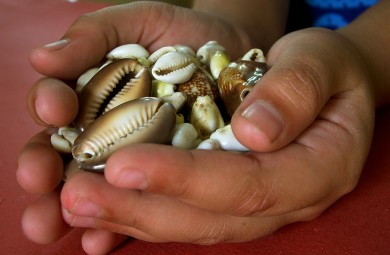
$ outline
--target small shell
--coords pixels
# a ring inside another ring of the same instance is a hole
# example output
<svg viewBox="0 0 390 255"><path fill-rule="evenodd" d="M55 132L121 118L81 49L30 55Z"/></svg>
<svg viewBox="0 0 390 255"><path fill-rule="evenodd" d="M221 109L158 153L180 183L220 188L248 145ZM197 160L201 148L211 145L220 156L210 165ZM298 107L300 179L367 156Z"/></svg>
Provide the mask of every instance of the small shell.
<svg viewBox="0 0 390 255"><path fill-rule="evenodd" d="M167 53L162 56L157 60L152 69L152 73L155 79L165 82L170 83L176 84L185 82L189 80L194 72L196 67L192 62L189 57L182 53L177 52L173 51L168 53Z"/></svg>
<svg viewBox="0 0 390 255"><path fill-rule="evenodd" d="M82 131L100 115L117 106L125 102L138 98L148 96L150 95L151 87L151 77L148 69L142 66L137 60L131 59L124 59L120 60L116 60L103 68L93 77L79 94L79 113L75 120L75 124L78 129Z"/></svg>
<svg viewBox="0 0 390 255"><path fill-rule="evenodd" d="M220 73L225 67L229 65L230 61L231 62L229 57L225 52L219 51L218 50L212 57L210 61L210 71L214 79L218 79Z"/></svg>
<svg viewBox="0 0 390 255"><path fill-rule="evenodd" d="M79 135L80 134L77 129L76 129L72 127L62 127L58 129L57 133L52 134L51 139L51 143L54 149L61 153L65 153L67 154L71 153L72 146Z"/></svg>
<svg viewBox="0 0 390 255"><path fill-rule="evenodd" d="M154 64L159 58L166 54L170 52L177 51L177 49L175 47L171 46L166 46L159 49L154 52L149 56L148 60L150 64Z"/></svg>
<svg viewBox="0 0 390 255"><path fill-rule="evenodd" d="M173 133L172 144L173 146L178 147L184 149L190 149L195 148L194 143L198 135L197 131L195 129L191 124L187 123L183 123L175 126Z"/></svg>
<svg viewBox="0 0 390 255"><path fill-rule="evenodd" d="M196 57L196 54L194 50L190 47L186 45L185 45L178 44L173 46L178 52L187 54L191 56Z"/></svg>
<svg viewBox="0 0 390 255"><path fill-rule="evenodd" d="M226 52L226 49L222 46L216 41L209 41L201 47L198 50L196 54L201 63L206 64L204 65L209 66L210 61L213 55L217 52Z"/></svg>
<svg viewBox="0 0 390 255"><path fill-rule="evenodd" d="M122 45L115 48L106 55L106 58L111 60L118 59L131 58L135 59L142 58L148 58L149 56L149 52L142 46L138 44L124 44L126 45Z"/></svg>
<svg viewBox="0 0 390 255"><path fill-rule="evenodd" d="M208 137L212 133L218 129L223 127L225 124L222 116L217 106L213 100L208 96L202 96L197 98L197 99L193 106L191 116L191 123L197 131L200 137Z"/></svg>
<svg viewBox="0 0 390 255"><path fill-rule="evenodd" d="M171 103L174 107L178 113L183 106L186 101L186 97L184 93L180 92L176 92L172 94L162 97L161 98L165 101L163 102Z"/></svg>
<svg viewBox="0 0 390 255"><path fill-rule="evenodd" d="M91 68L81 75L77 80L75 91L78 94L89 81L99 70L99 68Z"/></svg>
<svg viewBox="0 0 390 255"><path fill-rule="evenodd" d="M253 48L245 54L242 58L242 60L251 61L259 62L264 63L266 62L266 60L264 56L263 51L257 48Z"/></svg>
<svg viewBox="0 0 390 255"><path fill-rule="evenodd" d="M198 145L197 149L208 150L218 150L220 149L220 145L218 141L216 140L211 139L207 139L203 141Z"/></svg>
<svg viewBox="0 0 390 255"><path fill-rule="evenodd" d="M242 145L235 137L232 131L231 125L229 124L222 128L217 130L212 134L211 134L210 138L219 142L220 146L223 150L236 151L240 151L244 152L245 151L249 151L249 149Z"/></svg>
<svg viewBox="0 0 390 255"><path fill-rule="evenodd" d="M185 104L187 111L191 111L193 105L196 100L199 96L206 96L206 95L210 96L213 101L217 100L218 96L218 88L213 79L211 75L204 69L198 66L191 79L184 83L178 85L178 91L185 93L187 100Z"/></svg>
<svg viewBox="0 0 390 255"><path fill-rule="evenodd" d="M130 144L139 143L169 143L172 131L175 125L176 119L176 112L172 105L168 103L164 103L162 99L154 98L140 98L123 104L111 110L94 121L76 140L72 150L73 157L78 161L81 169L97 171L103 171L105 166L106 159L115 151Z"/></svg>
<svg viewBox="0 0 390 255"><path fill-rule="evenodd" d="M152 83L152 87L151 96L156 97L161 97L173 94L174 93L176 89L176 85L175 85L171 83L162 82L164 81L153 80Z"/></svg>
<svg viewBox="0 0 390 255"><path fill-rule="evenodd" d="M65 139L57 133L53 133L50 139L52 147L58 152L67 154L70 153L71 153L72 145Z"/></svg>
<svg viewBox="0 0 390 255"><path fill-rule="evenodd" d="M219 76L218 81L218 87L221 98L229 114L232 115L237 108L239 104L243 101L246 95L251 91L253 87L262 77L267 70L267 64L260 62L239 60L230 63L227 67L222 70Z"/></svg>

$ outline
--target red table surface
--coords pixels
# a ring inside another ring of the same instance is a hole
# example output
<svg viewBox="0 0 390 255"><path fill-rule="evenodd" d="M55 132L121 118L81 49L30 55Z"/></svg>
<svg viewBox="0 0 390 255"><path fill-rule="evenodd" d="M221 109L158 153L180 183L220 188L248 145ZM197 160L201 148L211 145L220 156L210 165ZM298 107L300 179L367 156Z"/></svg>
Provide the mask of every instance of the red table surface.
<svg viewBox="0 0 390 255"><path fill-rule="evenodd" d="M16 182L15 173L17 166L17 155L25 141L42 128L34 124L27 113L25 99L27 90L36 79L40 77L29 65L27 55L31 48L57 40L74 19L83 13L90 12L103 7L102 4L79 2L73 3L57 0L0 0L0 74L1 88L0 97L1 129L0 166L1 170L0 187L0 254L84 254L80 244L81 230L77 228L55 244L45 245L35 244L25 238L21 229L20 219L24 208L37 197L22 190ZM206 246L173 243L155 244L131 239L111 254L315 254L390 254L390 132L390 107L378 112L373 146L359 183L355 190L338 201L315 220L290 225L285 227L268 237L251 242L239 244L225 244Z"/></svg>

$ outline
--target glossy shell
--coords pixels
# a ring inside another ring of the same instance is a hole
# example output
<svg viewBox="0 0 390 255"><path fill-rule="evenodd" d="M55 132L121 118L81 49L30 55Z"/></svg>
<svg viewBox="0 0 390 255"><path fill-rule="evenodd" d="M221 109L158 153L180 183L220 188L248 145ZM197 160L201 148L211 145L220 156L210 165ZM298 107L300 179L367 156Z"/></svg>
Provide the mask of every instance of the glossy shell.
<svg viewBox="0 0 390 255"><path fill-rule="evenodd" d="M187 100L185 104L187 111L191 110L194 103L198 97L208 95L211 99L215 101L218 97L218 88L214 81L212 77L207 71L200 67L197 67L191 79L184 83L178 85L178 91L183 92L186 96Z"/></svg>
<svg viewBox="0 0 390 255"><path fill-rule="evenodd" d="M210 96L199 96L193 106L192 110L190 123L194 126L198 133L201 138L208 138L210 134L217 130L217 129L221 128L225 126L223 118L217 106Z"/></svg>
<svg viewBox="0 0 390 255"><path fill-rule="evenodd" d="M247 94L251 91L253 87L262 77L267 70L267 65L262 62L239 60L230 63L227 67L222 70L219 76L218 81L218 87L221 98L229 114L232 115L239 105L243 100Z"/></svg>
<svg viewBox="0 0 390 255"><path fill-rule="evenodd" d="M138 44L124 44L126 45L122 45L115 48L107 54L106 53L106 58L112 60L116 59L133 58L137 59L142 58L148 58L149 56L149 52L142 46Z"/></svg>
<svg viewBox="0 0 390 255"><path fill-rule="evenodd" d="M172 131L175 126L176 120L176 112L173 106L168 103L164 103L162 99L154 98L142 98L125 103L111 110L94 121L75 141L72 151L73 156L77 161L81 169L99 171L103 171L108 157L115 151L130 144L139 143L161 143L159 144L169 143Z"/></svg>
<svg viewBox="0 0 390 255"><path fill-rule="evenodd" d="M119 60L116 60L106 66L96 73L82 90L79 95L79 112L74 123L77 128L82 131L98 117L113 108L123 103L137 98L149 96L151 91L151 75L147 68L142 65L135 59L123 59Z"/></svg>
<svg viewBox="0 0 390 255"><path fill-rule="evenodd" d="M187 55L176 51L172 51L165 54L158 58L152 69L152 73L155 79L165 82L175 84L182 83L188 81L192 76L195 70L195 65Z"/></svg>

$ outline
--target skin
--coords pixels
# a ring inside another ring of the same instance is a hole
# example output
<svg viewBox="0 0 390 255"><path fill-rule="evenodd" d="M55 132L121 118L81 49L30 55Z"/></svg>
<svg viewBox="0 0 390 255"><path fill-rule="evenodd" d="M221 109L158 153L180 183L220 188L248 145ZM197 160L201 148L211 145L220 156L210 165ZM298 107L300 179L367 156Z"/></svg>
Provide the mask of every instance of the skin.
<svg viewBox="0 0 390 255"><path fill-rule="evenodd" d="M207 244L226 242L242 242L262 237L289 223L314 219L336 200L353 189L357 183L370 147L374 124L375 107L389 103L390 85L389 52L384 50L389 39L390 31L386 18L390 15L390 1L382 1L345 28L335 31L311 28L288 34L272 45L272 39L263 47L269 50L266 63L272 68L246 98L232 118L233 131L238 139L253 151L247 154L238 154L218 151L208 152L197 150L189 151L161 145L137 144L117 152L108 161L104 176L86 172L76 174L61 187L57 188L63 171L62 160L49 144L49 130L44 131L30 140L20 154L17 175L20 185L30 192L43 194L39 200L27 208L23 217L23 228L26 236L38 243L50 243L60 238L73 227L87 227L82 239L84 250L90 254L106 254L129 236L151 242L166 242L170 241ZM141 3L105 9L96 13L83 16L74 23L65 34L66 41L35 49L30 54L31 64L36 70L49 77L36 82L29 92L28 103L32 117L47 126L59 126L72 121L77 110L73 92L60 79L74 79L91 66L99 62L110 49L129 42L143 44L151 51L166 45L181 43L197 48L209 40L217 40L237 57L256 44L258 33L251 30L251 23L240 22L238 17L232 18L240 27L207 12L190 10L154 3ZM48 214L52 215L52 221L42 223L41 217ZM56 101L64 92L69 93L66 100ZM281 34L271 32L270 38L279 38ZM201 11L204 6L195 4L194 8ZM148 26L129 26L129 24L148 24ZM272 9L284 12L282 7ZM188 34L187 29L197 32Z"/></svg>

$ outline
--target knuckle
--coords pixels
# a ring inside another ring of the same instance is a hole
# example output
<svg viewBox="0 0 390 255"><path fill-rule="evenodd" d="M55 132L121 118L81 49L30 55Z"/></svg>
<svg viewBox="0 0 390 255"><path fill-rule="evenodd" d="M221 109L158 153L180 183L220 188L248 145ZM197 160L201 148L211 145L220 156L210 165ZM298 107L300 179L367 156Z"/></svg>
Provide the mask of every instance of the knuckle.
<svg viewBox="0 0 390 255"><path fill-rule="evenodd" d="M323 86L324 82L321 78L318 70L322 70L318 61L308 61L304 62L296 63L294 67L288 68L284 68L281 72L283 75L279 82L280 86L277 86L278 94L282 96L284 101L289 102L292 107L296 110L302 111L309 113L321 106L321 95L327 95L324 90L325 86Z"/></svg>
<svg viewBox="0 0 390 255"><path fill-rule="evenodd" d="M276 198L272 187L273 187L272 183L266 183L261 181L256 178L248 177L241 181L243 182L241 187L245 187L242 191L237 193L237 206L234 213L240 216L250 216L266 212L275 206L276 202Z"/></svg>

